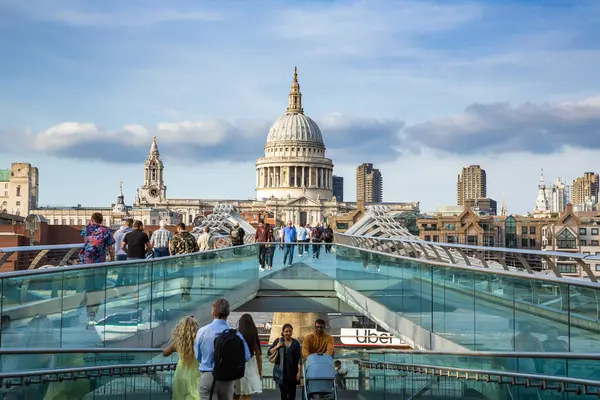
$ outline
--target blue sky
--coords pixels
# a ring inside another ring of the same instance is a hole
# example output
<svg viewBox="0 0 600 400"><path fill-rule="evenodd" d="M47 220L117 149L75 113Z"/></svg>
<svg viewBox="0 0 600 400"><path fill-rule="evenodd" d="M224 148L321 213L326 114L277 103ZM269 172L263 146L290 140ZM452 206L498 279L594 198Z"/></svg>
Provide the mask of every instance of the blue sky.
<svg viewBox="0 0 600 400"><path fill-rule="evenodd" d="M561 176L571 180L585 171L600 171L600 87L597 71L600 60L600 3L593 1L252 1L169 1L1 0L0 7L0 167L8 168L12 161L26 161L40 167L41 203L49 205L107 205L114 201L120 180L125 182L126 200L131 201L143 178L143 165L153 134L157 136L164 159L169 198L252 198L254 194L254 160L260 157L270 124L285 111L294 64L298 66L305 112L320 125L336 173L345 177L346 200L354 200L354 167L363 162L374 162L384 173L384 201L421 201L423 211L455 203L456 177L463 165L480 164L488 171L488 195L500 201L505 196L510 213L532 210L541 167L549 181Z"/></svg>

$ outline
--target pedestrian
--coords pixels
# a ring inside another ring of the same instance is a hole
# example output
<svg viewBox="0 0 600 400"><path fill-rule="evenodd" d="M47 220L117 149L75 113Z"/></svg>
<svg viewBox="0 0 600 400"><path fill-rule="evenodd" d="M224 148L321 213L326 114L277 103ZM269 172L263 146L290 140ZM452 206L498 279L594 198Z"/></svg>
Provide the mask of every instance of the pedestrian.
<svg viewBox="0 0 600 400"><path fill-rule="evenodd" d="M122 249L122 245L123 239L128 232L132 231L133 219L128 218L123 221L123 225L119 229L114 235L115 242L116 260L119 261L124 261L127 259L126 252Z"/></svg>
<svg viewBox="0 0 600 400"><path fill-rule="evenodd" d="M126 252L127 260L143 260L147 258L147 254L151 254L152 250L149 237L143 230L143 223L137 219L133 224L133 230L125 235L122 244L122 249ZM138 267L134 265L130 265L122 267L127 269L128 283L135 286L138 282L138 278L139 276L143 282L149 276L148 269L150 265L144 265L144 267L138 271Z"/></svg>
<svg viewBox="0 0 600 400"><path fill-rule="evenodd" d="M199 329L199 323L192 315L184 318L180 321L172 332L170 344L163 350L163 356L168 357L177 352L179 358L174 375L172 380L173 400L200 400L199 388L200 378L199 363L195 356L194 347L194 339Z"/></svg>
<svg viewBox="0 0 600 400"><path fill-rule="evenodd" d="M284 324L282 328L282 337L275 339L268 352L270 362L274 364L273 371L273 378L280 390L282 400L295 400L296 394L296 387L300 384L301 372L301 346L298 340L292 338L293 328L291 324Z"/></svg>
<svg viewBox="0 0 600 400"><path fill-rule="evenodd" d="M170 244L170 253L173 255L177 255L195 253L199 251L198 245L195 238L191 233L187 232L184 222L177 225L177 232L173 237ZM181 258L177 258L178 268L183 276L181 284L182 297L181 298L182 301L191 301L191 288L193 287L194 271L194 265L185 261L192 261Z"/></svg>
<svg viewBox="0 0 600 400"><path fill-rule="evenodd" d="M266 262L268 261L269 251L267 242L269 241L269 233L264 224L261 221L258 228L255 233L254 240L255 238L255 243L259 243L258 248L258 257L259 269L261 272L265 270L264 269Z"/></svg>
<svg viewBox="0 0 600 400"><path fill-rule="evenodd" d="M310 235L312 243L312 257L318 259L320 254L322 238L322 230L321 228L318 224L317 226L313 228Z"/></svg>
<svg viewBox="0 0 600 400"><path fill-rule="evenodd" d="M267 242L266 249L267 247L266 260L266 270L272 270L274 255L276 250L276 246L275 242L276 242L274 235L273 227L269 223L265 223L265 228L267 232Z"/></svg>
<svg viewBox="0 0 600 400"><path fill-rule="evenodd" d="M326 244L325 245L325 252L327 253L331 253L332 243L334 239L334 234L333 230L330 226L329 224L326 224L324 229L323 232L323 239Z"/></svg>
<svg viewBox="0 0 600 400"><path fill-rule="evenodd" d="M243 314L238 322L238 329L241 334L248 345L251 358L246 362L245 367L244 377L235 381L234 386L234 398L238 398L241 400L250 400L252 395L262 393L262 353L261 346L258 334L258 330L250 314Z"/></svg>
<svg viewBox="0 0 600 400"><path fill-rule="evenodd" d="M308 232L306 228L304 223L301 223L299 228L297 229L298 247L298 254L301 258L304 254L304 245L308 240Z"/></svg>
<svg viewBox="0 0 600 400"><path fill-rule="evenodd" d="M297 233L292 221L288 221L287 225L282 229L281 236L281 242L284 246L283 265L291 266L293 264L294 246L297 240ZM289 263L286 262L289 260Z"/></svg>
<svg viewBox="0 0 600 400"><path fill-rule="evenodd" d="M115 240L112 234L108 228L102 225L103 219L102 213L92 213L89 223L81 230L80 235L84 237L84 242L79 254L79 259L82 264L88 264L103 263L107 261L106 255L109 254L109 260L115 260L114 248ZM100 269L95 269L86 273L84 278L86 291L91 292L104 289L106 286L105 272Z"/></svg>
<svg viewBox="0 0 600 400"><path fill-rule="evenodd" d="M172 239L172 233L166 229L167 224L165 220L161 220L160 223L160 227L157 231L153 232L150 242L152 246L154 253L154 258L162 257L166 257L170 255L170 243Z"/></svg>
<svg viewBox="0 0 600 400"><path fill-rule="evenodd" d="M234 246L240 246L244 244L244 240L245 232L240 226L239 223L235 223L230 232L230 239L233 247Z"/></svg>
<svg viewBox="0 0 600 400"><path fill-rule="evenodd" d="M232 400L234 392L234 382L244 376L245 364L250 358L250 352L246 342L241 334L229 326L227 319L230 313L230 305L226 299L216 299L212 305L213 322L199 329L194 342L194 352L199 363L200 378L199 391L201 399L213 399L213 392L218 400ZM215 359L221 361L215 366Z"/></svg>

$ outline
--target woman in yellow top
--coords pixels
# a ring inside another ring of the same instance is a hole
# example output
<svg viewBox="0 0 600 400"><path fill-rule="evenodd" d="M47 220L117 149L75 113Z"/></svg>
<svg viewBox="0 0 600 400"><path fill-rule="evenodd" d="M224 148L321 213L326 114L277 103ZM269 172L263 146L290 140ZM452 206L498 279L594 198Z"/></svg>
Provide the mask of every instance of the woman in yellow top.
<svg viewBox="0 0 600 400"><path fill-rule="evenodd" d="M170 345L163 350L163 356L167 357L177 351L179 359L173 379L173 400L200 400L199 390L198 390L200 378L199 363L195 356L193 344L196 334L199 328L199 324L194 317L188 316L180 321L173 331Z"/></svg>

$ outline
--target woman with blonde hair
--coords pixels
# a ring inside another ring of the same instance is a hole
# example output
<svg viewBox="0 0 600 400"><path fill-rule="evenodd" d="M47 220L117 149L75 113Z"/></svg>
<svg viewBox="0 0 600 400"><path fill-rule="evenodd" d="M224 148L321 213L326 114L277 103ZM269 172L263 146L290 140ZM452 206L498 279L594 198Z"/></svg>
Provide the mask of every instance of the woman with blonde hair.
<svg viewBox="0 0 600 400"><path fill-rule="evenodd" d="M197 332L199 328L199 324L193 316L189 316L182 319L177 325L173 331L170 344L163 352L163 356L167 357L177 351L179 359L173 379L173 400L201 400L198 389L200 381L199 363L195 356L193 343Z"/></svg>

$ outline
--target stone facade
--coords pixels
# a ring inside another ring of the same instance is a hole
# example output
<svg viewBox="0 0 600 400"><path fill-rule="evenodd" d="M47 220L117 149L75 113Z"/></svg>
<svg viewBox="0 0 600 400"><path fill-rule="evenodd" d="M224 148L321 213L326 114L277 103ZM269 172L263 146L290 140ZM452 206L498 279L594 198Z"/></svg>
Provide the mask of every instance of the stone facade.
<svg viewBox="0 0 600 400"><path fill-rule="evenodd" d="M39 179L38 168L31 166L31 164L18 162L19 163L12 163L11 168L6 170L0 170L0 212L7 213L19 216L27 216L32 210L36 208L38 203L39 183Z"/></svg>
<svg viewBox="0 0 600 400"><path fill-rule="evenodd" d="M543 227L542 234L542 250L571 253L576 253L594 256L600 256L600 212L575 212L572 205L570 203L566 205L565 210L557 219ZM566 276L585 277L587 276L578 263L572 259L560 259L557 257L550 257L551 261L555 263L560 273ZM595 275L600 276L600 259L595 259L586 262Z"/></svg>

